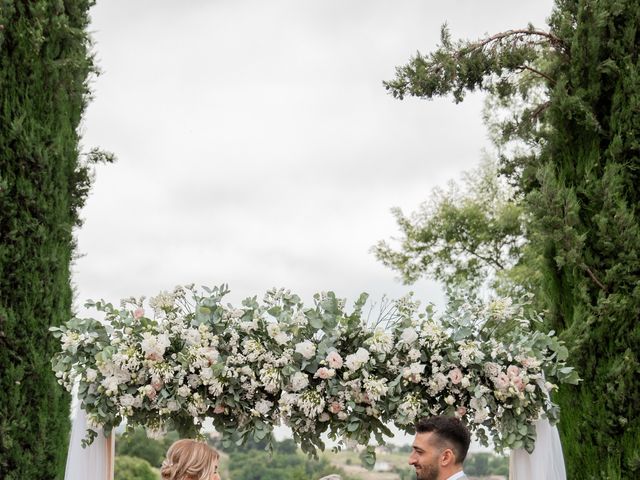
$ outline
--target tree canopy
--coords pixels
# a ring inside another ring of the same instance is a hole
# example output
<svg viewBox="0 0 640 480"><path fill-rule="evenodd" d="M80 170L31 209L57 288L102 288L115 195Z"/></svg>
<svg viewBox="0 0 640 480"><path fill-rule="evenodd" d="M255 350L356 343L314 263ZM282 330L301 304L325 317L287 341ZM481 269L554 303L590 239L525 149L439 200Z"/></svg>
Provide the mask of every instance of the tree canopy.
<svg viewBox="0 0 640 480"><path fill-rule="evenodd" d="M458 296L474 292L483 287L492 288L503 294L532 292L535 273L527 268L527 275L519 275L520 270L527 267L527 227L528 216L521 201L515 197L515 190L499 177L497 164L487 157L477 169L464 174L462 184L451 182L446 190L439 188L434 189L429 200L421 205L418 211L409 216L404 215L398 208L393 211L402 234L396 245L387 241L380 241L373 250L377 258L384 264L400 273L404 283L412 283L422 276L427 276L443 283L451 294Z"/></svg>
<svg viewBox="0 0 640 480"><path fill-rule="evenodd" d="M563 410L560 426L569 478L636 478L640 469L640 383L636 381L640 372L640 258L639 191L640 151L640 96L639 39L640 5L632 0L557 0L547 29L528 28L508 30L473 41L452 41L445 26L439 47L428 55L418 54L398 70L395 78L384 85L396 98L414 96L428 99L451 94L457 103L469 92L480 89L489 93L502 114L492 117L491 128L499 153L501 173L515 189L528 218L524 232L528 248L514 254L530 253L540 273L537 294L547 312L548 328L559 331L570 346L571 360L584 380L579 386L562 386L557 396ZM500 241L501 229L491 242L483 239L488 217L479 224L470 223L467 216L456 216L465 202L459 199L451 212L449 199L441 196L425 217L409 220L397 213L406 240L398 252L379 244L377 253L384 262L402 272L406 281L424 273L458 282L460 273L479 275L493 263L467 254L466 264L452 253L466 245L490 247ZM443 212L447 212L448 228L442 228ZM451 260L452 271L438 267ZM476 235L475 241L465 238L465 233Z"/></svg>

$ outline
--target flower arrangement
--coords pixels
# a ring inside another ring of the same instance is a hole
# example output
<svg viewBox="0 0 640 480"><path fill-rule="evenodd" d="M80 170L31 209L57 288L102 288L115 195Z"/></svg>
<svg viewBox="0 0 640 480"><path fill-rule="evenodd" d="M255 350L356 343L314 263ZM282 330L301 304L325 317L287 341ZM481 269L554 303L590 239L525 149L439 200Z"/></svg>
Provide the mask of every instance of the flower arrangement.
<svg viewBox="0 0 640 480"><path fill-rule="evenodd" d="M275 425L287 424L303 451L313 455L324 446L322 433L335 440L350 439L367 446L373 436L381 444L390 424L412 434L414 420L423 415L454 414L463 419L482 444L491 439L497 448L534 448L535 422L542 414L555 422L559 412L548 395L560 382L578 382L575 371L566 365L567 349L552 335L533 330L530 324L540 319L527 317L525 305L497 299L486 305L470 302L453 305L445 315L436 319L432 306L419 313L419 304L409 296L388 304L389 308L375 321L368 321L363 310L368 297L363 293L349 313L344 302L331 292L314 295L314 306L305 307L298 296L284 290L268 290L261 303L253 296L237 307L221 303L228 290L225 285L214 288L179 287L151 298L145 306L144 298L123 299L119 308L108 303L88 301L87 307L96 309L105 318L73 318L63 326L51 329L61 342L61 350L52 361L59 382L70 391L77 383L79 396L91 425L108 433L125 419L129 426L143 426L152 432L174 427L184 436L195 436L209 417L226 442L242 442L252 435L257 441L268 437ZM97 433L91 428L85 441L90 443ZM376 461L370 447L364 461Z"/></svg>

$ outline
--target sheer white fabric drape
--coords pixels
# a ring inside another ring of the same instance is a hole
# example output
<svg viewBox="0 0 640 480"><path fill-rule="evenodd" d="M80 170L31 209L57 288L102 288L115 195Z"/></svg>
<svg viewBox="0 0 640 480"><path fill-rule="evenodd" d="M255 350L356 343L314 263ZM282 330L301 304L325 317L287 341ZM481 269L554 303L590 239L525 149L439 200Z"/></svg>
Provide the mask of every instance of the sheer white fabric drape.
<svg viewBox="0 0 640 480"><path fill-rule="evenodd" d="M74 401L71 436L67 458L65 480L114 480L114 434L105 439L103 432L99 430L98 435L91 445L86 448L82 448L81 441L85 436L87 428L86 412L80 406L74 394Z"/></svg>
<svg viewBox="0 0 640 480"><path fill-rule="evenodd" d="M563 454L557 427L551 425L549 421L541 418L536 423L536 431L537 435L534 451L530 454L523 449L517 449L512 451L510 457L509 480L566 480L566 474Z"/></svg>

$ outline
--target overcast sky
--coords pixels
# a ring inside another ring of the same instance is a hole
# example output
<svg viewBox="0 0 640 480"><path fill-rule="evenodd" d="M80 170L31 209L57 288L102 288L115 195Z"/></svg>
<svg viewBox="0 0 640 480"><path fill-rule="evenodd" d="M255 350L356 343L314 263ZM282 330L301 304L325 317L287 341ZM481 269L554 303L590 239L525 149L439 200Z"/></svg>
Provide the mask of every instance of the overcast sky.
<svg viewBox="0 0 640 480"><path fill-rule="evenodd" d="M395 67L405 63L415 51L430 52L439 40L440 26L447 21L454 37L476 38L485 33L526 26L530 22L544 28L552 1L483 0L413 1L333 0L229 1L101 0L92 10L94 49L101 75L92 81L94 96L83 121L83 149L98 146L117 154L118 163L98 168L92 193L83 212L84 226L77 232L80 255L73 268L78 301L96 297L115 301L128 295L150 295L178 284L230 285L233 303L276 286L289 288L308 301L315 291L332 290L351 301L363 290L378 299L385 293L396 298L412 288L420 299L442 303L440 287L426 280L407 288L369 252L372 245L398 233L390 208L397 205L409 213L428 197L430 190L476 165L488 140L480 115L483 98L477 94L458 106L449 99L397 101L385 92L381 81L393 78Z"/></svg>
<svg viewBox="0 0 640 480"><path fill-rule="evenodd" d="M416 51L430 52L439 40L440 26L447 21L454 37L475 39L487 33L534 24L544 28L552 0L521 1L515 0L380 1L368 0L182 0L100 0L92 10L94 49L101 75L92 81L94 95L82 126L84 151L97 146L117 154L117 164L97 168L95 184L83 212L84 225L77 233L80 257L73 268L79 306L87 298L115 301L127 296L151 295L185 282L212 286L228 282L233 303L276 286L290 288L308 302L316 291L331 290L352 301L364 290L377 300L384 294L397 298L412 289L420 299L442 305L442 293L437 284L424 280L408 288L374 259L369 248L378 241L398 234L390 209L397 205L408 213L428 198L431 189L476 166L488 141L481 119L482 96L474 95L458 106L449 99L396 101L385 92L381 81L393 78L396 66L406 63ZM405 436L396 436L396 443L411 441Z"/></svg>

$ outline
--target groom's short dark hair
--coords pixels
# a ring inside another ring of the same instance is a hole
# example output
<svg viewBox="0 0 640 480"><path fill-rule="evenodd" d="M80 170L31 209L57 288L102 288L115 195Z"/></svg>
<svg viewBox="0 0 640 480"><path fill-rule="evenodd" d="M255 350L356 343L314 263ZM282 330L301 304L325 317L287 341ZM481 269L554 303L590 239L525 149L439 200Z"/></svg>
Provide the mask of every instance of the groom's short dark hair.
<svg viewBox="0 0 640 480"><path fill-rule="evenodd" d="M458 418L449 416L434 416L422 418L415 423L416 433L424 433L433 432L438 441L442 444L447 444L454 452L457 464L462 464L467 454L470 442L470 434L467 428Z"/></svg>

